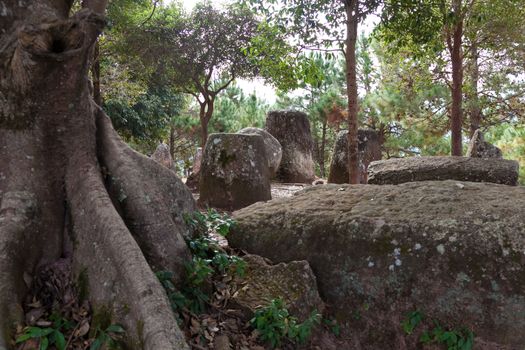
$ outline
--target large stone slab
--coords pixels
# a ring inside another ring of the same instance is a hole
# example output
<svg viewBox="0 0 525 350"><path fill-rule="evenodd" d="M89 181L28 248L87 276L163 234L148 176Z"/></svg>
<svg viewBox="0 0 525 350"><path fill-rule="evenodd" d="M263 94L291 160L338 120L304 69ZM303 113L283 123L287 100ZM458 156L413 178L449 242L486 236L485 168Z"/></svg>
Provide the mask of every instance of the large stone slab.
<svg viewBox="0 0 525 350"><path fill-rule="evenodd" d="M265 146L268 165L271 177L275 176L281 162L282 156L282 149L281 145L277 139L270 134L270 133L263 129L253 127L249 127L240 130L236 133L243 134L252 134L259 135L263 138Z"/></svg>
<svg viewBox="0 0 525 350"><path fill-rule="evenodd" d="M282 299L290 313L296 317L302 322L306 319L315 311L322 313L324 309L324 305L319 295L315 276L306 260L271 265L258 255L248 255L243 257L247 265L244 277L236 277L235 282L239 288L230 301L235 308L240 308L245 314L248 321L259 307L269 305L272 299Z"/></svg>
<svg viewBox="0 0 525 350"><path fill-rule="evenodd" d="M297 111L270 111L267 117L265 129L278 140L282 147L282 159L276 175L276 179L282 182L291 183L311 183L315 178L313 155L313 141L311 133L309 120L305 113Z"/></svg>
<svg viewBox="0 0 525 350"><path fill-rule="evenodd" d="M229 210L239 209L259 201L265 201L271 199L271 195L269 171L267 164L266 153L263 138L258 135L232 134L211 134L208 138L203 156L200 172L200 180L199 185L200 197L199 201L204 205Z"/></svg>
<svg viewBox="0 0 525 350"><path fill-rule="evenodd" d="M370 163L381 159L382 154L381 149L381 145L377 131L369 129L358 129L358 139L359 175L360 183L365 184L367 183L367 170ZM348 151L348 130L343 130L338 133L333 153L328 180L329 183L335 183L340 184L349 182Z"/></svg>
<svg viewBox="0 0 525 350"><path fill-rule="evenodd" d="M418 336L406 337L400 325L410 311L418 310L426 316L426 323L421 328L432 326L433 318L449 329L469 328L477 335L476 344L495 344L485 349L521 349L525 343L525 225L525 188L485 183L449 181L430 181L390 185L331 185L312 187L294 196L254 205L234 213L237 225L228 237L231 246L281 262L307 260L315 273L322 298L334 311L344 329L349 331L357 349L417 349Z"/></svg>
<svg viewBox="0 0 525 350"><path fill-rule="evenodd" d="M458 157L440 156L438 157L414 157L384 160L371 163L368 169L368 184L397 184L416 181L441 180L445 180L449 179L454 180L478 182L489 182L516 186L518 183L519 169L519 165L516 161L493 158L481 159L483 158Z"/></svg>

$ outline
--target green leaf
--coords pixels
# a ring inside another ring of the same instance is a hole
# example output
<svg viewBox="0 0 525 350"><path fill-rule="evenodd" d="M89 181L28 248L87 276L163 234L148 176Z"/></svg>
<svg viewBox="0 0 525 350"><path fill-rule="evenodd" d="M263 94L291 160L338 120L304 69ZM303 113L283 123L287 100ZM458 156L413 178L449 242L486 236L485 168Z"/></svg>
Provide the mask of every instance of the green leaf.
<svg viewBox="0 0 525 350"><path fill-rule="evenodd" d="M60 331L56 330L55 330L53 334L54 338L54 341L57 348L57 350L65 350L66 345L66 341L64 336Z"/></svg>
<svg viewBox="0 0 525 350"><path fill-rule="evenodd" d="M121 325L117 324L111 324L106 330L106 332L111 333L125 333L125 330Z"/></svg>
<svg viewBox="0 0 525 350"><path fill-rule="evenodd" d="M91 343L90 350L99 350L102 345L102 341L100 337L96 339L95 340L92 344Z"/></svg>
<svg viewBox="0 0 525 350"><path fill-rule="evenodd" d="M40 339L40 345L39 350L47 350L49 345L49 341L47 337L44 337Z"/></svg>

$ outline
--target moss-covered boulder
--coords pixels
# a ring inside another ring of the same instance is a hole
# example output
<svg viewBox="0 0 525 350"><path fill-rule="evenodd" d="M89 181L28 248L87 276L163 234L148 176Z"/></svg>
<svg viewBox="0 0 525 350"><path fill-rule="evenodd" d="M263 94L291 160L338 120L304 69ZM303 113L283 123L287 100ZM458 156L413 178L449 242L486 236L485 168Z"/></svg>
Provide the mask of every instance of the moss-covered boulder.
<svg viewBox="0 0 525 350"><path fill-rule="evenodd" d="M381 349L417 348L418 336L406 337L400 325L408 313L417 310L426 315L427 327L435 320L450 329L470 328L477 336L476 344L496 344L499 349L519 349L525 344L525 230L525 188L485 183L449 181L430 181L390 185L329 185L309 188L292 197L254 205L234 213L237 225L229 237L230 245L268 258L275 262L307 260L315 273L321 296L356 342L356 348Z"/></svg>
<svg viewBox="0 0 525 350"><path fill-rule="evenodd" d="M515 161L495 158L482 158L460 157L438 156L430 156L426 157L413 157L376 161L371 163L368 169L368 184L396 184L417 181L442 180L453 180L479 182L489 182L517 186L519 173L519 163Z"/></svg>
<svg viewBox="0 0 525 350"><path fill-rule="evenodd" d="M263 129L252 127L248 127L240 130L236 133L243 134L249 134L260 135L264 141L270 176L274 177L281 162L282 156L282 149L281 145L277 139L270 134L270 133Z"/></svg>
<svg viewBox="0 0 525 350"><path fill-rule="evenodd" d="M255 255L248 255L243 258L247 264L246 273L241 277L235 279L238 289L230 301L233 307L242 310L248 321L257 309L269 305L274 298L283 300L291 314L301 321L306 319L315 311L322 313L324 309L324 305L319 295L315 276L307 261L292 261L288 263L280 263L276 265L271 265L262 257Z"/></svg>
<svg viewBox="0 0 525 350"><path fill-rule="evenodd" d="M305 113L297 111L270 111L267 117L265 129L278 140L282 147L282 158L276 175L276 179L282 182L291 183L311 183L315 178L313 155L313 142L308 117Z"/></svg>
<svg viewBox="0 0 525 350"><path fill-rule="evenodd" d="M239 209L259 201L265 201L271 199L270 180L263 137L257 135L235 134L211 134L208 138L202 160L199 185L200 197L199 201L204 205L229 210Z"/></svg>

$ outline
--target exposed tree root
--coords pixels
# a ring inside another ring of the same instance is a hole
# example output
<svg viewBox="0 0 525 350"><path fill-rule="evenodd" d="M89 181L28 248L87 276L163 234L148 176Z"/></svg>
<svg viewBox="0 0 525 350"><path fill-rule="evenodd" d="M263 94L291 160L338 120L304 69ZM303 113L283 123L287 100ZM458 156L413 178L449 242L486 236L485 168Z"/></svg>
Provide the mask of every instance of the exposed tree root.
<svg viewBox="0 0 525 350"><path fill-rule="evenodd" d="M184 337L179 330L164 292L149 266L140 249L115 209L103 185L102 178L98 169L93 167L82 174L73 174L68 180L68 188L75 189L70 193L74 230L74 266L76 271L87 277L80 279L86 281L90 300L94 306L95 314L108 307L114 319L126 327L133 348L153 349L185 349Z"/></svg>
<svg viewBox="0 0 525 350"><path fill-rule="evenodd" d="M190 254L183 237L186 229L183 213L192 213L197 209L190 191L184 186L180 179L176 178L171 171L152 160L136 152L123 142L114 130L109 119L100 109L97 117L99 152L100 161L108 172L108 187L115 202L121 208L124 220L143 251L146 258L154 270L171 270L181 278L184 271L184 265L190 258Z"/></svg>

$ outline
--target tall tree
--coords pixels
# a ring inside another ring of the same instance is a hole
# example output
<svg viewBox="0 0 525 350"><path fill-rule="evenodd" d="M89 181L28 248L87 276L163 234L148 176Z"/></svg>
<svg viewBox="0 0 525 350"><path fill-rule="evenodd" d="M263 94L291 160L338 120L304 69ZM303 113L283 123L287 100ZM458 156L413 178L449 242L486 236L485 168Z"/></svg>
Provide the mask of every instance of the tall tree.
<svg viewBox="0 0 525 350"><path fill-rule="evenodd" d="M452 156L461 156L463 151L462 146L463 106L463 83L464 61L463 43L464 35L464 23L471 10L475 0L430 0L422 2L417 0L386 0L382 15L382 37L388 41L397 43L399 46L408 45L412 48L415 54L424 54L435 55L444 48L447 50L451 67L451 77L450 90L452 103L450 109L451 151Z"/></svg>
<svg viewBox="0 0 525 350"><path fill-rule="evenodd" d="M191 195L169 170L130 149L116 134L109 120L93 101L88 76L91 55L94 44L104 25L105 0L85 0L83 9L72 13L70 0L44 0L31 2L8 0L2 2L0 16L0 186L0 348L6 348L14 325L24 318L21 304L27 290L26 281L39 267L62 258L70 262L76 275L82 275L82 287L95 308L112 317L111 321L123 324L127 330L126 341L146 349L187 349L165 294L152 269L173 270L181 277L190 255L182 236L184 230L182 213L195 209Z"/></svg>
<svg viewBox="0 0 525 350"><path fill-rule="evenodd" d="M327 52L342 52L345 58L346 66L346 81L349 139L348 145L350 178L349 182L355 184L359 182L358 143L357 133L358 129L358 91L356 69L357 64L356 57L356 46L358 35L358 24L378 7L380 0L316 0L312 1L294 0L244 0L258 10L264 12L271 20L276 22L294 38L298 34L300 47L307 50L317 50Z"/></svg>
<svg viewBox="0 0 525 350"><path fill-rule="evenodd" d="M200 107L199 116L201 127L201 145L206 142L208 134L208 126L213 114L217 96L229 86L237 78L249 78L255 76L257 68L242 50L249 47L251 39L257 35L258 23L251 12L238 6L230 6L225 11L214 7L208 2L198 3L190 15L186 16L175 7L159 10L155 18L145 26L144 30L136 33L141 39L135 38L130 42L145 60L158 63L157 70L163 73L172 85L193 96Z"/></svg>

